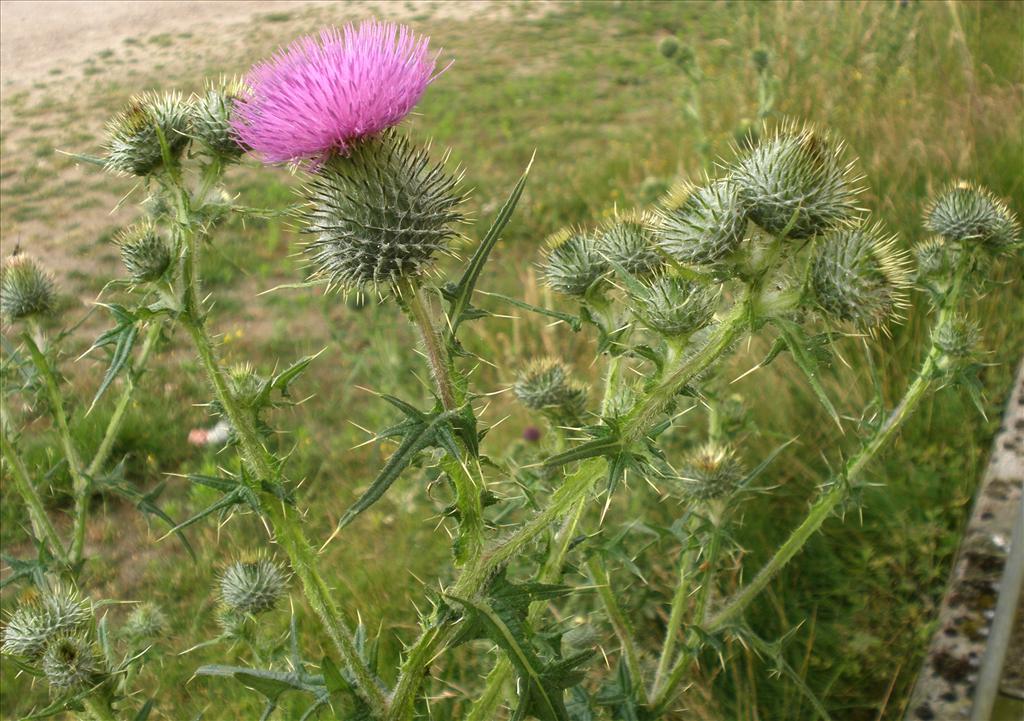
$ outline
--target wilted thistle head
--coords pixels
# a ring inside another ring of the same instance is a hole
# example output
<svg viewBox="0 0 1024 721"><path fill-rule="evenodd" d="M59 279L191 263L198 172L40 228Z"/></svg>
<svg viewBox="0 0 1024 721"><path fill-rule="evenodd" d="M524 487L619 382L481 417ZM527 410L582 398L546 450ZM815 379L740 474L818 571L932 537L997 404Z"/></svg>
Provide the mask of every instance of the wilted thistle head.
<svg viewBox="0 0 1024 721"><path fill-rule="evenodd" d="M161 167L164 161L157 131L162 132L172 158L177 158L188 144L190 111L189 106L178 91L160 95L149 93L132 98L127 107L111 119L107 125L107 148L106 168L114 172L146 177Z"/></svg>
<svg viewBox="0 0 1024 721"><path fill-rule="evenodd" d="M932 340L942 353L954 361L961 362L971 358L975 353L981 335L979 325L963 314L957 314L946 320L935 328L932 334Z"/></svg>
<svg viewBox="0 0 1024 721"><path fill-rule="evenodd" d="M546 252L541 269L544 282L554 290L563 294L583 297L593 284L608 271L608 265L597 249L595 242L582 228L566 228L551 235L546 241Z"/></svg>
<svg viewBox="0 0 1024 721"><path fill-rule="evenodd" d="M436 59L428 55L428 38L416 36L408 27L367 19L359 24L321 30L319 37L302 37L268 61L254 66L246 77L247 94L237 108L232 124L239 138L269 163L311 159L318 163L334 152L346 153L359 141L399 123L416 104L433 78Z"/></svg>
<svg viewBox="0 0 1024 721"><path fill-rule="evenodd" d="M925 224L928 229L940 235L949 241L965 245L976 244L991 252L999 252L1020 244L1020 226L1014 214L1004 203L985 188L975 186L965 181L957 181L932 201L925 211Z"/></svg>
<svg viewBox="0 0 1024 721"><path fill-rule="evenodd" d="M168 631L169 623L166 615L158 604L150 602L143 602L136 607L125 621L121 628L121 635L135 645L157 639L162 636Z"/></svg>
<svg viewBox="0 0 1024 721"><path fill-rule="evenodd" d="M733 493L742 479L744 472L732 449L726 446L712 442L708 442L691 453L686 460L681 477L683 494L693 499L705 501L721 499Z"/></svg>
<svg viewBox="0 0 1024 721"><path fill-rule="evenodd" d="M685 264L712 265L737 250L745 235L747 224L746 212L738 197L736 185L727 179L710 181L701 188L684 181L673 186L655 208L653 219L657 242L662 249L675 259Z"/></svg>
<svg viewBox="0 0 1024 721"><path fill-rule="evenodd" d="M36 598L18 607L9 619L4 629L2 650L7 653L32 659L39 658L50 640L60 635L80 631L92 618L91 604L72 587L57 586L39 594Z"/></svg>
<svg viewBox="0 0 1024 721"><path fill-rule="evenodd" d="M852 217L856 211L855 198L859 191L851 163L844 163L842 159L843 144L826 133L807 126L799 127L793 124L786 124L775 132L763 138L735 164L731 176L738 188L738 194L751 220L770 233L778 235L789 227L787 237L795 239L805 239L822 232Z"/></svg>
<svg viewBox="0 0 1024 721"><path fill-rule="evenodd" d="M256 615L273 609L277 603L285 595L287 584L287 574L275 561L263 555L259 554L248 559L240 559L230 564L223 573L220 580L221 599L226 607L241 614Z"/></svg>
<svg viewBox="0 0 1024 721"><path fill-rule="evenodd" d="M54 310L56 303L56 290L53 278L28 255L20 254L9 258L0 274L0 311L8 320L13 321L48 315Z"/></svg>
<svg viewBox="0 0 1024 721"><path fill-rule="evenodd" d="M192 101L192 134L203 147L213 155L227 162L235 161L245 152L238 140L231 124L235 106L244 93L244 85L238 79L223 79L216 83L208 83L205 92Z"/></svg>
<svg viewBox="0 0 1024 721"><path fill-rule="evenodd" d="M102 670L100 658L93 644L86 635L79 633L68 633L56 637L48 642L42 656L41 663L42 669L51 687L60 693L78 690L91 686L98 680Z"/></svg>
<svg viewBox="0 0 1024 721"><path fill-rule="evenodd" d="M704 284L674 276L665 275L641 283L642 290L630 291L633 311L648 328L662 335L670 337L686 336L709 325L713 319L719 297L717 290Z"/></svg>
<svg viewBox="0 0 1024 721"><path fill-rule="evenodd" d="M572 379L569 371L560 360L552 358L543 358L532 361L519 375L513 387L513 394L523 405L532 410L548 411L565 418L578 418L584 411L587 398L587 390L584 385Z"/></svg>
<svg viewBox="0 0 1024 721"><path fill-rule="evenodd" d="M811 285L818 307L828 316L836 320L850 322L863 330L881 329L907 305L907 290L910 284L911 269L908 254L898 249L896 236L886 236L880 224L862 224L835 229L821 239L812 262L810 275Z"/></svg>
<svg viewBox="0 0 1024 721"><path fill-rule="evenodd" d="M313 277L325 279L333 288L358 289L373 285L387 289L404 279L418 277L432 270L436 255L450 253L449 246L458 233L451 227L464 219L458 208L465 198L458 188L462 176L447 174L442 163L433 163L426 152L392 130L352 147L348 156L335 156L321 167L307 190L308 201L304 213L305 232L314 236L304 249L311 261Z"/></svg>
<svg viewBox="0 0 1024 721"><path fill-rule="evenodd" d="M628 272L634 275L648 275L658 270L662 265L662 259L654 245L654 235L650 229L651 219L647 214L635 211L620 214L616 213L601 229L595 240L595 248L602 257L619 264Z"/></svg>
<svg viewBox="0 0 1024 721"><path fill-rule="evenodd" d="M171 263L171 250L167 242L152 221L145 219L122 231L114 240L119 247L122 262L134 282L140 283L158 280L166 271Z"/></svg>

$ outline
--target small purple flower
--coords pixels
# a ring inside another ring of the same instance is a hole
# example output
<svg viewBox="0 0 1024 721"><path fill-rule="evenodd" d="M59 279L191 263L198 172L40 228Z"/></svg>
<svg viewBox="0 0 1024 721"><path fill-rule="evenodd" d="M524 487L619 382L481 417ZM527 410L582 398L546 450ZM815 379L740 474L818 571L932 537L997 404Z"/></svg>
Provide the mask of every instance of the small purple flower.
<svg viewBox="0 0 1024 721"><path fill-rule="evenodd" d="M539 441L542 435L540 429L535 426L527 426L524 430L522 435L524 440L530 442L535 442Z"/></svg>
<svg viewBox="0 0 1024 721"><path fill-rule="evenodd" d="M254 65L246 78L247 92L237 106L232 126L240 141L260 155L266 164L311 159L318 165L333 151L345 153L357 141L399 123L414 107L433 78L437 59L428 55L429 38L416 36L408 27L368 19L359 24L321 30L318 39L312 36L300 38L268 61Z"/></svg>

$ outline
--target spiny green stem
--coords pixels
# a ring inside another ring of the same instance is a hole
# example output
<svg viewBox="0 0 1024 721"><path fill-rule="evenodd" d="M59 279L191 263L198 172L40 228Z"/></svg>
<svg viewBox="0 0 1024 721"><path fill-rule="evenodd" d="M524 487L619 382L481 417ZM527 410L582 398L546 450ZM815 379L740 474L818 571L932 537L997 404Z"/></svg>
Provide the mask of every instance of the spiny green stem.
<svg viewBox="0 0 1024 721"><path fill-rule="evenodd" d="M72 480L72 488L74 496L74 520L71 546L68 556L68 562L74 566L81 562L84 549L90 484L83 472L80 457L71 435L60 389L55 375L47 360L30 333L26 332L23 337L35 367L44 382L52 415L54 419Z"/></svg>
<svg viewBox="0 0 1024 721"><path fill-rule="evenodd" d="M400 290L401 299L408 309L414 324L420 333L433 380L443 407L447 411L456 410L463 401L451 378L451 362L444 348L442 336L438 331L422 294L422 289L410 280Z"/></svg>
<svg viewBox="0 0 1024 721"><path fill-rule="evenodd" d="M695 529L696 517L692 516L685 528L687 539L687 545L680 553L679 576L670 606L670 614L666 629L665 638L651 691L652 696L656 694L674 658L676 645L687 607L687 602L691 588L691 572L694 560L694 552L690 544L692 535Z"/></svg>
<svg viewBox="0 0 1024 721"><path fill-rule="evenodd" d="M33 531L37 537L45 541L53 554L64 564L68 563L67 553L57 532L46 513L44 505L31 480L27 469L8 435L9 414L5 404L0 398L0 412L3 416L0 426L0 449L16 489L26 504Z"/></svg>
<svg viewBox="0 0 1024 721"><path fill-rule="evenodd" d="M124 386L108 424L100 444L91 462L86 470L86 474L91 477L100 472L107 460L121 429L139 378L144 370L163 329L163 321L158 321L149 326L139 355L132 368L126 375Z"/></svg>
<svg viewBox="0 0 1024 721"><path fill-rule="evenodd" d="M623 614L612 590L609 575L602 561L596 557L592 557L586 563L587 567L614 631L622 647L623 656L633 684L633 689L642 705L646 702L646 689L635 643L633 630Z"/></svg>

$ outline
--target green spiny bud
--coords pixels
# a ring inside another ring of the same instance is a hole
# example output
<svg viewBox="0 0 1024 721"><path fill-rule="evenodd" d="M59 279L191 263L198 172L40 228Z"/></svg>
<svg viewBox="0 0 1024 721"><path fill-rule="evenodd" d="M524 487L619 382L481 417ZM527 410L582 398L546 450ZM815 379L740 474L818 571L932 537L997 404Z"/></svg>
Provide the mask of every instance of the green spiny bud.
<svg viewBox="0 0 1024 721"><path fill-rule="evenodd" d="M236 79L223 79L218 83L208 83L204 94L194 99L192 105L192 130L194 136L209 152L227 162L236 161L245 151L236 138L230 124L234 104L241 95L243 90L242 83Z"/></svg>
<svg viewBox="0 0 1024 721"><path fill-rule="evenodd" d="M258 405L266 384L266 379L259 375L250 362L243 362L230 367L227 372L227 379L228 389L235 401L248 408L254 408Z"/></svg>
<svg viewBox="0 0 1024 721"><path fill-rule="evenodd" d="M647 327L662 335L671 337L686 336L709 325L713 319L719 296L717 290L701 283L673 276L661 276L641 284L643 290L630 293L634 312Z"/></svg>
<svg viewBox="0 0 1024 721"><path fill-rule="evenodd" d="M685 496L696 500L707 501L721 499L733 493L742 479L744 474L742 466L736 458L734 452L727 446L709 442L691 453L688 457L682 471L682 490Z"/></svg>
<svg viewBox="0 0 1024 721"><path fill-rule="evenodd" d="M256 615L273 609L286 592L287 582L287 574L274 560L259 554L249 559L240 559L229 565L221 576L220 583L221 599L226 607L242 614Z"/></svg>
<svg viewBox="0 0 1024 721"><path fill-rule="evenodd" d="M567 228L550 236L546 242L547 251L542 267L542 274L545 283L554 290L563 294L582 297L608 270L607 263L598 251L594 242L582 229Z"/></svg>
<svg viewBox="0 0 1024 721"><path fill-rule="evenodd" d="M60 635L47 643L41 662L42 669L51 687L59 692L69 692L87 688L95 684L101 675L102 669L99 656L92 642L83 634L71 633Z"/></svg>
<svg viewBox="0 0 1024 721"><path fill-rule="evenodd" d="M82 598L73 587L56 586L21 606L12 614L4 630L2 650L7 653L32 659L39 659L48 641L61 634L76 632L86 625L92 617L91 606L88 600Z"/></svg>
<svg viewBox="0 0 1024 721"><path fill-rule="evenodd" d="M788 228L788 238L805 239L825 231L849 219L856 213L855 198L859 191L855 185L858 179L853 177L853 166L842 162L843 144L827 134L806 126L801 128L787 123L773 134L763 139L736 164L731 177L737 185L740 200L747 209L750 219L771 234L778 235Z"/></svg>
<svg viewBox="0 0 1024 721"><path fill-rule="evenodd" d="M917 278L921 281L927 283L942 283L951 281L959 253L957 249L940 236L934 236L916 245L913 250L917 271Z"/></svg>
<svg viewBox="0 0 1024 721"><path fill-rule="evenodd" d="M880 223L871 225L862 224L837 228L820 240L811 267L811 285L818 307L827 315L837 320L850 322L865 330L881 329L907 305L907 289L910 284L910 266L907 252L898 250L895 236L885 236Z"/></svg>
<svg viewBox="0 0 1024 721"><path fill-rule="evenodd" d="M980 338L980 328L975 322L963 315L958 314L938 325L933 332L932 338L933 342L946 356L958 362L971 358L974 354Z"/></svg>
<svg viewBox="0 0 1024 721"><path fill-rule="evenodd" d="M145 602L138 605L127 618L121 628L121 635L130 642L137 645L157 639L165 635L169 627L167 616L157 604L150 602Z"/></svg>
<svg viewBox="0 0 1024 721"><path fill-rule="evenodd" d="M53 311L56 305L56 290L52 277L39 266L31 257L24 255L17 255L9 258L0 277L0 310L5 317L12 321L48 315Z"/></svg>
<svg viewBox="0 0 1024 721"><path fill-rule="evenodd" d="M119 247L122 262L134 282L139 283L156 281L165 273L171 264L171 251L168 243L149 219L145 219L123 231L114 240Z"/></svg>
<svg viewBox="0 0 1024 721"><path fill-rule="evenodd" d="M164 162L157 129L162 132L172 158L178 158L189 142L189 106L178 92L161 94L147 94L134 97L126 108L111 119L107 126L107 150L106 167L113 172L141 176L149 175L161 167Z"/></svg>
<svg viewBox="0 0 1024 721"><path fill-rule="evenodd" d="M462 175L447 175L441 163L433 164L426 150L413 145L405 138L391 130L355 145L348 155L336 155L320 167L307 191L308 201L304 215L305 231L315 238L305 247L313 268L312 277L326 279L331 288L358 289L373 286L387 290L405 279L417 277L432 271L436 254L450 253L449 244L457 234L451 226L464 218L457 209L464 199L458 188Z"/></svg>
<svg viewBox="0 0 1024 721"><path fill-rule="evenodd" d="M979 245L991 252L998 252L1020 245L1020 225L1010 209L987 189L975 186L965 181L957 181L930 203L925 213L925 225L932 231L953 242L965 245L971 243Z"/></svg>
<svg viewBox="0 0 1024 721"><path fill-rule="evenodd" d="M764 73L768 68L770 61L770 53L768 49L762 46L753 50L751 56L752 61L758 73Z"/></svg>
<svg viewBox="0 0 1024 721"><path fill-rule="evenodd" d="M672 58L679 50L681 45L678 39L673 35L667 35L658 43L658 49L661 55L667 58Z"/></svg>
<svg viewBox="0 0 1024 721"><path fill-rule="evenodd" d="M648 275L658 270L662 265L662 259L654 245L654 236L650 228L653 222L647 214L640 212L629 212L616 215L606 223L595 242L596 251L605 259L616 262L632 275Z"/></svg>
<svg viewBox="0 0 1024 721"><path fill-rule="evenodd" d="M572 419L579 418L584 411L587 398L586 387L572 379L569 371L561 361L553 358L544 358L532 361L519 375L513 387L513 393L524 406L531 409L551 412L563 418Z"/></svg>
<svg viewBox="0 0 1024 721"><path fill-rule="evenodd" d="M727 180L718 180L699 187L684 181L677 184L662 198L654 212L654 227L660 248L683 264L711 265L717 263L736 250L745 236L747 221L745 210L738 198L736 185Z"/></svg>

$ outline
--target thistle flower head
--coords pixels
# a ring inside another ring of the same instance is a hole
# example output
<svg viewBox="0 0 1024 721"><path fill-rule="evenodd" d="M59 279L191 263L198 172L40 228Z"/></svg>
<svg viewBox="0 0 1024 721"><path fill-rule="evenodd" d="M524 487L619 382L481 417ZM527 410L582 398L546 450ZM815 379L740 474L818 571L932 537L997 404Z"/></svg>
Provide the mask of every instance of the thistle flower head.
<svg viewBox="0 0 1024 721"><path fill-rule="evenodd" d="M158 132L162 133L172 158L177 158L189 143L190 106L177 91L160 95L149 93L134 97L124 109L110 120L107 126L107 148L106 168L112 172L141 176L148 176L163 165L163 157Z"/></svg>
<svg viewBox="0 0 1024 721"><path fill-rule="evenodd" d="M56 290L53 278L28 255L20 254L9 258L0 274L0 311L9 321L14 321L47 315L54 310L56 303Z"/></svg>
<svg viewBox="0 0 1024 721"><path fill-rule="evenodd" d="M633 310L643 323L652 330L662 335L671 337L686 336L709 325L713 319L718 299L717 290L701 283L673 276L664 275L642 283L642 291L630 292Z"/></svg>
<svg viewBox="0 0 1024 721"><path fill-rule="evenodd" d="M121 628L121 635L134 644L143 643L157 639L165 634L169 627L168 618L159 605L151 602L145 602L138 605L127 618Z"/></svg>
<svg viewBox="0 0 1024 721"><path fill-rule="evenodd" d="M681 477L683 494L695 500L705 501L721 499L733 493L743 477L743 468L730 447L710 442L697 449L689 455L683 468Z"/></svg>
<svg viewBox="0 0 1024 721"><path fill-rule="evenodd" d="M59 636L49 641L42 656L41 663L42 669L51 687L58 692L68 692L82 689L91 686L96 682L102 671L101 661L93 643L82 633L68 633Z"/></svg>
<svg viewBox="0 0 1024 721"><path fill-rule="evenodd" d="M151 220L147 218L137 223L118 234L114 241L119 247L122 262L134 282L140 283L158 280L166 271L171 263L171 251L168 244Z"/></svg>
<svg viewBox="0 0 1024 721"><path fill-rule="evenodd" d="M312 266L312 277L325 279L333 288L360 289L367 286L391 287L404 278L417 277L432 271L437 254L450 254L449 244L458 235L451 226L464 218L457 208L465 199L459 188L462 174L450 175L444 170L443 162L433 163L426 152L392 130L353 147L348 157L334 157L322 166L307 190L308 201L304 213L305 232L314 236L305 249Z"/></svg>
<svg viewBox="0 0 1024 721"><path fill-rule="evenodd" d="M805 239L825 231L852 217L857 210L855 200L858 190L851 163L843 163L843 143L824 133L808 126L800 127L787 123L775 132L763 138L735 164L731 177L738 187L739 197L751 219L767 232L778 235L788 228L788 238Z"/></svg>
<svg viewBox="0 0 1024 721"><path fill-rule="evenodd" d="M273 560L261 553L249 558L240 559L230 564L223 573L220 580L221 599L227 608L242 614L255 615L273 609L286 592L288 578L284 569Z"/></svg>
<svg viewBox="0 0 1024 721"><path fill-rule="evenodd" d="M580 228L566 228L550 236L545 243L547 250L542 266L542 274L545 284L562 294L583 297L593 284L609 270L607 263L599 252L593 239Z"/></svg>
<svg viewBox="0 0 1024 721"><path fill-rule="evenodd" d="M587 398L587 391L585 386L573 380L568 369L560 360L552 358L543 358L532 361L519 375L513 387L513 393L522 404L532 410L550 411L560 416L577 419L584 411Z"/></svg>
<svg viewBox="0 0 1024 721"><path fill-rule="evenodd" d="M333 152L347 153L361 140L399 123L414 107L433 78L437 58L428 55L428 38L416 36L408 27L368 19L360 24L322 30L318 37L308 36L296 41L268 61L255 65L246 77L247 93L237 107L232 123L238 137L269 163L303 160L323 161Z"/></svg>
<svg viewBox="0 0 1024 721"><path fill-rule="evenodd" d="M898 249L895 236L886 236L880 224L862 224L835 229L822 238L811 264L811 285L818 307L827 315L836 320L850 322L864 330L881 329L907 305L907 293L911 272L908 254Z"/></svg>
<svg viewBox="0 0 1024 721"><path fill-rule="evenodd" d="M654 244L654 236L650 229L651 220L646 213L634 211L620 214L616 213L602 228L595 241L595 248L602 257L619 264L628 272L634 275L646 275L656 271L662 266L662 260Z"/></svg>
<svg viewBox="0 0 1024 721"><path fill-rule="evenodd" d="M705 265L715 264L736 250L744 238L747 222L745 209L739 201L736 185L727 179L711 181L700 188L684 181L673 186L660 201L654 212L654 225L658 243L663 250L681 263Z"/></svg>
<svg viewBox="0 0 1024 721"><path fill-rule="evenodd" d="M80 631L92 617L91 604L72 587L57 586L42 593L36 598L22 605L12 614L4 628L2 650L7 653L32 659L39 659L49 641L60 635Z"/></svg>
<svg viewBox="0 0 1024 721"><path fill-rule="evenodd" d="M228 79L224 78L215 83L209 81L203 94L195 98L192 103L192 134L209 153L227 162L236 161L244 152L231 125L236 105L246 90L240 80L234 78Z"/></svg>
<svg viewBox="0 0 1024 721"><path fill-rule="evenodd" d="M1020 244L1020 224L1011 210L998 198L985 188L975 186L965 181L957 181L949 187L931 202L925 212L925 223L928 228L951 242L963 245L976 244L991 252L999 252Z"/></svg>
<svg viewBox="0 0 1024 721"><path fill-rule="evenodd" d="M956 314L935 328L932 335L932 341L941 350L943 354L956 361L961 361L971 358L975 353L981 335L979 325L963 314Z"/></svg>

